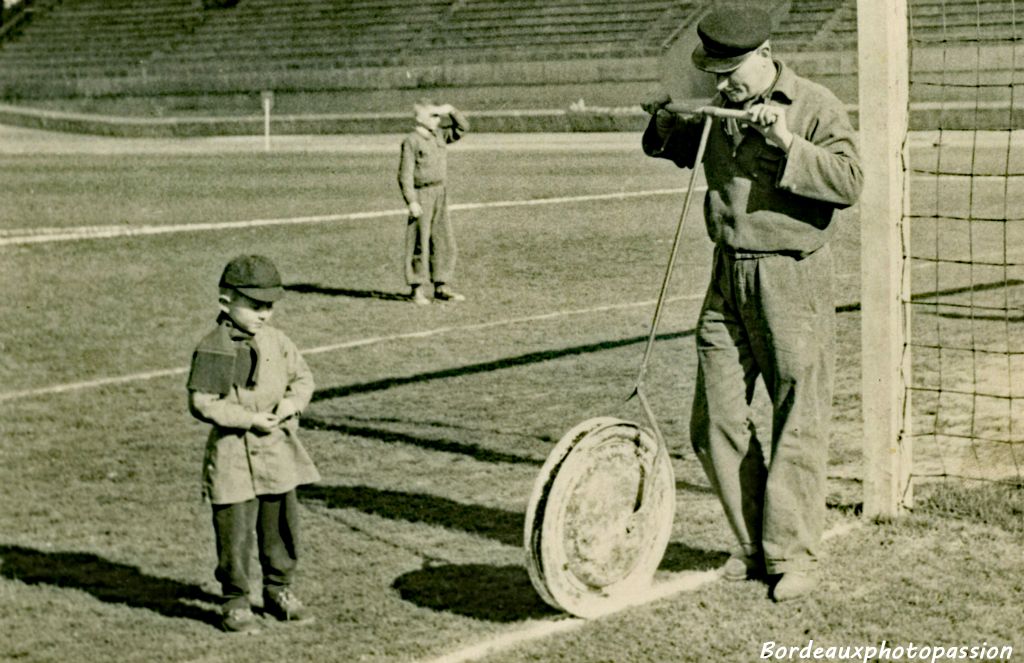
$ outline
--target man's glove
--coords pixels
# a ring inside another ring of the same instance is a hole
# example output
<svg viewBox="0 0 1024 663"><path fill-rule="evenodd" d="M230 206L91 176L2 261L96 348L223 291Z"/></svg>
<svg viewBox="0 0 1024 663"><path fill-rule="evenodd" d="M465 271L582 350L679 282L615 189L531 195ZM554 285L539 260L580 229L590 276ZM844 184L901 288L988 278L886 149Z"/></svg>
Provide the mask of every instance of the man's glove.
<svg viewBox="0 0 1024 663"><path fill-rule="evenodd" d="M656 110L654 116L655 126L657 131L660 136L665 137L677 128L679 116L663 108Z"/></svg>
<svg viewBox="0 0 1024 663"><path fill-rule="evenodd" d="M672 98L667 92L659 91L654 93L641 102L641 108L649 114L653 115L665 106L672 102Z"/></svg>

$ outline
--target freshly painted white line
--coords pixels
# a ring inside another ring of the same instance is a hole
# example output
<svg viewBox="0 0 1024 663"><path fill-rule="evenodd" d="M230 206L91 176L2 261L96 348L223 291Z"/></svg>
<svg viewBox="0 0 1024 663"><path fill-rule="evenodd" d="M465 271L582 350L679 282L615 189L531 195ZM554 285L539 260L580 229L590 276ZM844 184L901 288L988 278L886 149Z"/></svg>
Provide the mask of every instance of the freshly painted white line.
<svg viewBox="0 0 1024 663"><path fill-rule="evenodd" d="M549 621L531 623L519 629L500 634L490 639L424 662L422 663L466 663L531 641L574 630L594 620L587 620L575 618L566 618ZM656 583L647 591L633 601L621 606L598 619L621 612L632 607L643 605L684 592L692 592L719 579L720 573L714 570L701 572L684 572L673 575L670 579ZM840 524L825 532L823 538L827 540L844 535L862 526L862 521L854 521Z"/></svg>
<svg viewBox="0 0 1024 663"><path fill-rule="evenodd" d="M640 301L571 310L559 311L517 318L498 320L460 326L442 327L412 332L364 338L310 348L301 351L305 356L395 341L424 338L459 332L470 332L493 328L596 313L655 305L655 300ZM188 367L178 367L89 380L30 389L0 393L0 402L12 401L32 397L50 395L185 374ZM702 298L702 294L688 294L668 298L667 301L695 300Z"/></svg>
<svg viewBox="0 0 1024 663"><path fill-rule="evenodd" d="M116 238L204 231L236 230L268 226L283 226L304 224L349 221L407 215L406 209L393 209L379 211L294 217L244 220L238 221L136 226L89 226L65 228L25 228L0 230L0 246ZM685 189L674 188L532 199L453 204L449 208L453 211L467 211L499 208L536 206L611 200L619 200L682 193ZM707 189L702 186L694 189L702 191Z"/></svg>

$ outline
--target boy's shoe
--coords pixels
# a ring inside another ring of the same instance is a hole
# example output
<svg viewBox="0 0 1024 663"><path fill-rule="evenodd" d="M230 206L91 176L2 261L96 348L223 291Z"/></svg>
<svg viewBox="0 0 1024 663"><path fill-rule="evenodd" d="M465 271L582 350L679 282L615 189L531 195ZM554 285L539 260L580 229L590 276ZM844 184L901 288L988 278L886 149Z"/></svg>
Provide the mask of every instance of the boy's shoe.
<svg viewBox="0 0 1024 663"><path fill-rule="evenodd" d="M415 286L417 287L413 287L410 297L410 299L414 304L419 305L430 305L430 299L425 296L421 287Z"/></svg>
<svg viewBox="0 0 1024 663"><path fill-rule="evenodd" d="M311 622L313 618L308 609L289 588L286 587L274 592L264 591L264 611L281 621L300 622Z"/></svg>
<svg viewBox="0 0 1024 663"><path fill-rule="evenodd" d="M239 633L257 633L260 629L259 620L249 607L226 609L220 625L225 632Z"/></svg>
<svg viewBox="0 0 1024 663"><path fill-rule="evenodd" d="M435 287L434 296L437 299L445 301L465 301L465 296L459 293L453 291L444 285Z"/></svg>
<svg viewBox="0 0 1024 663"><path fill-rule="evenodd" d="M813 573L797 571L783 573L772 589L771 597L774 601L779 602L802 598L809 594L817 587L818 579Z"/></svg>
<svg viewBox="0 0 1024 663"><path fill-rule="evenodd" d="M764 566L759 556L732 554L720 570L723 580L736 582L748 580L761 580L765 578L766 574Z"/></svg>

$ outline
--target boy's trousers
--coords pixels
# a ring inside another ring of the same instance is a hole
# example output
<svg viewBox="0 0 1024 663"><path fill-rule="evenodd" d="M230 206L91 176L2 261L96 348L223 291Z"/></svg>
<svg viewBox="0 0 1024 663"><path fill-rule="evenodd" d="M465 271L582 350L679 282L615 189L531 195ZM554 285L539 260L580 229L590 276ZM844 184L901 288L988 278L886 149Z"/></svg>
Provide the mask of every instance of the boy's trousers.
<svg viewBox="0 0 1024 663"><path fill-rule="evenodd" d="M831 251L827 245L803 259L777 254L738 254L716 248L712 277L697 326L698 373L691 422L691 441L745 555L763 551L768 573L775 574L795 570L809 570L816 560L824 525L827 457L834 371L835 321ZM762 376L773 405L771 448L767 463L749 415L757 376Z"/></svg>
<svg viewBox="0 0 1024 663"><path fill-rule="evenodd" d="M454 234L450 221L447 204L446 189L445 184L435 184L417 188L418 199L423 211L419 218L409 217L405 241L405 276L408 285L415 285L449 283L453 275L457 252Z"/></svg>
<svg viewBox="0 0 1024 663"><path fill-rule="evenodd" d="M297 563L297 556L299 515L297 493L293 490L287 493L274 495L261 495L251 500L235 504L213 505L213 516L218 562L215 577L221 583L226 609L249 607L249 597L252 552L255 545L263 576L264 587L271 592L290 585Z"/></svg>

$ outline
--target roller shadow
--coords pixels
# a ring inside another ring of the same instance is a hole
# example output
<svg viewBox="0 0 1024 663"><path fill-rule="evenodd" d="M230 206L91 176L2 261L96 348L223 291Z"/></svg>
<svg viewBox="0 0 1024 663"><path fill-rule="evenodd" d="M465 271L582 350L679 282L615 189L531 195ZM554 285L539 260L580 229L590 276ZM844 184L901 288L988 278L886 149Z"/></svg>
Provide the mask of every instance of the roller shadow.
<svg viewBox="0 0 1024 663"><path fill-rule="evenodd" d="M195 602L219 604L220 598L205 591L198 586L185 584L176 580L144 574L136 567L110 561L91 553L69 552L47 552L19 546L0 545L0 576L31 585L48 585L85 591L100 601L149 610L167 617L190 619L217 626L222 618L218 611L191 604Z"/></svg>
<svg viewBox="0 0 1024 663"><path fill-rule="evenodd" d="M392 585L403 600L428 609L453 613L491 622L505 623L552 617L560 613L546 604L536 592L524 567L515 565L493 566L478 564L445 565L427 567L404 574L396 579Z"/></svg>

